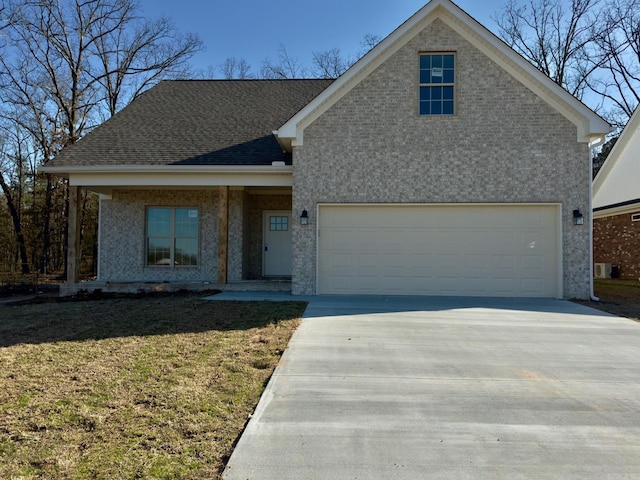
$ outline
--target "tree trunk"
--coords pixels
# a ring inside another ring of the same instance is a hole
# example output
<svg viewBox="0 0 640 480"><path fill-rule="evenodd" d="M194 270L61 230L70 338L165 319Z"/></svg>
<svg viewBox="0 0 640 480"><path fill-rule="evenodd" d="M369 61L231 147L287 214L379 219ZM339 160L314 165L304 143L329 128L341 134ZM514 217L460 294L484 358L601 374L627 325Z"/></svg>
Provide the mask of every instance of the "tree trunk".
<svg viewBox="0 0 640 480"><path fill-rule="evenodd" d="M50 220L52 207L52 183L50 174L46 174L47 183L46 185L45 202L43 214L43 245L40 266L40 273L46 274L48 270L51 245Z"/></svg>
<svg viewBox="0 0 640 480"><path fill-rule="evenodd" d="M4 193L13 224L19 249L21 264L21 272L24 274L29 274L30 272L24 236L21 227L20 216L14 202L11 190L5 181L3 176L0 173L0 185Z"/></svg>

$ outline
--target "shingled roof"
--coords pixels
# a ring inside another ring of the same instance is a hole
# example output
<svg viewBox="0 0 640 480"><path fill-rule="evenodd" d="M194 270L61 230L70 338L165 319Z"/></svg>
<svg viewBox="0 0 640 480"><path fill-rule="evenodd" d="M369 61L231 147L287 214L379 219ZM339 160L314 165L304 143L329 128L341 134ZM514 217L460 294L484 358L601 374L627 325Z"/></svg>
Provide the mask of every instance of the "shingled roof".
<svg viewBox="0 0 640 480"><path fill-rule="evenodd" d="M49 165L55 167L74 166L141 165L269 165L274 161L291 162L291 156L283 151L272 133L327 87L332 80L306 80L189 80L163 81L145 93L109 120L94 130L76 144L64 149Z"/></svg>

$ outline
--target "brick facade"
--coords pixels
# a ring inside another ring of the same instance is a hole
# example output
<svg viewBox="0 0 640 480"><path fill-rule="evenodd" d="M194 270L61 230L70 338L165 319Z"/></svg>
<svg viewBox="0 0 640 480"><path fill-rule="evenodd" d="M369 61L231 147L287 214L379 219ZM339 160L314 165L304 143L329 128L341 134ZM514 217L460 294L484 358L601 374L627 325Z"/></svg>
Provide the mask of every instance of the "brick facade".
<svg viewBox="0 0 640 480"><path fill-rule="evenodd" d="M109 200L102 199L100 207L100 262L99 279L112 282L139 282L143 281L164 282L209 281L213 282L217 281L218 191L214 189L201 191L177 190L115 190ZM150 206L185 207L198 208L199 224L199 265L195 267L166 268L146 265L146 241L145 222L146 208Z"/></svg>
<svg viewBox="0 0 640 480"><path fill-rule="evenodd" d="M571 214L576 207L587 213L589 203L590 159L588 144L578 144L576 127L551 107L438 19L403 47L305 129L303 146L294 147L293 212L310 211L310 224L304 227L293 221L293 294L314 294L316 285L316 205L324 203L562 203L563 288L565 297L585 298L589 297L589 231L587 226L573 226ZM418 54L426 51L454 51L456 55L456 115L452 117L422 117L418 115Z"/></svg>
<svg viewBox="0 0 640 480"><path fill-rule="evenodd" d="M102 199L100 207L100 281L113 282L217 282L218 258L219 193L217 188L206 190L114 190L111 199ZM262 279L262 213L266 210L291 210L291 194L264 194L252 195L242 189L231 189L229 193L229 237L228 282ZM145 209L151 206L184 207L197 208L199 213L199 265L194 267L183 267L171 268L146 265Z"/></svg>
<svg viewBox="0 0 640 480"><path fill-rule="evenodd" d="M628 279L640 279L640 221L632 222L630 214L624 214L609 217L594 219L594 263L610 263L618 268L619 278Z"/></svg>

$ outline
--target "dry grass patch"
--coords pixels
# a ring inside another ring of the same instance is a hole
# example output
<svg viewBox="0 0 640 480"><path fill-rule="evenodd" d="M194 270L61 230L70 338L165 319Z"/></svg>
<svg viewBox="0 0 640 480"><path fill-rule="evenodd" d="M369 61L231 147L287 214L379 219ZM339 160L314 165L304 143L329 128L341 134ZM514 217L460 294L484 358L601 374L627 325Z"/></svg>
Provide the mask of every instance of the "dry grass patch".
<svg viewBox="0 0 640 480"><path fill-rule="evenodd" d="M122 479L126 478L191 479L218 478L224 464L299 321L304 308L303 303L233 302L208 302L193 294L160 298L120 299L0 307L0 479Z"/></svg>

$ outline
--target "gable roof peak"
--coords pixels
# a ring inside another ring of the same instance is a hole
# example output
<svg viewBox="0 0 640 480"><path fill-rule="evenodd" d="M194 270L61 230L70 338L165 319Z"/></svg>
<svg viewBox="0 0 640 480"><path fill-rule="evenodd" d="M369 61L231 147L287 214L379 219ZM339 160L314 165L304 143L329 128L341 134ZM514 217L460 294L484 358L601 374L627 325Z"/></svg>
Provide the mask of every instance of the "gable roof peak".
<svg viewBox="0 0 640 480"><path fill-rule="evenodd" d="M541 98L577 127L577 142L600 142L611 130L610 125L579 100L554 82L494 34L450 0L431 0L393 31L353 65L323 92L275 132L283 146L288 147L304 144L304 129L371 73L436 19L440 19L462 37L467 40L503 69Z"/></svg>

